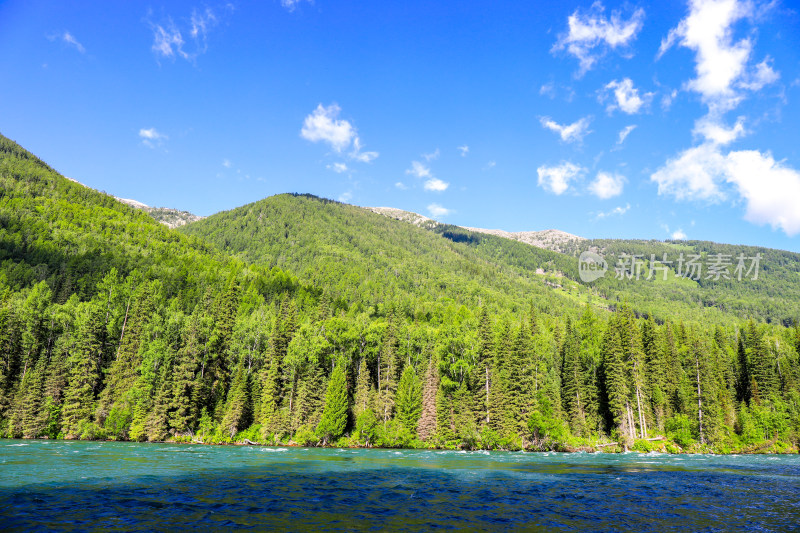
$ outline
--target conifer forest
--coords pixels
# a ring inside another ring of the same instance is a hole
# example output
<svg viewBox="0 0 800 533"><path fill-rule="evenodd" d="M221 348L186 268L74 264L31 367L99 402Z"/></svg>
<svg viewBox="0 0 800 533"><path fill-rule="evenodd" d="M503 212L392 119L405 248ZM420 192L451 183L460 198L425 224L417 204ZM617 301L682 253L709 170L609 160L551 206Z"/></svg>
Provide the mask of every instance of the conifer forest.
<svg viewBox="0 0 800 533"><path fill-rule="evenodd" d="M69 180L11 140L0 136L0 436L15 438L286 444L309 446L414 447L522 450L662 450L672 452L797 452L800 435L800 254L693 241L584 241L559 252L441 224L416 225L352 206L303 194L279 195L173 229L110 196ZM762 254L759 280L619 280L609 276L592 285L579 280L577 254L589 248L649 256L683 248L699 253Z"/></svg>

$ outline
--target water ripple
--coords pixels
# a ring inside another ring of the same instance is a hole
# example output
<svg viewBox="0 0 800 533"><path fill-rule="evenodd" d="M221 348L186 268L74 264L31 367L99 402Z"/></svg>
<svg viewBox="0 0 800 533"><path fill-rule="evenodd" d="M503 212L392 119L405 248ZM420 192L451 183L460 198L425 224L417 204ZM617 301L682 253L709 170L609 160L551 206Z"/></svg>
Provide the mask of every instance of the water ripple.
<svg viewBox="0 0 800 533"><path fill-rule="evenodd" d="M16 530L64 529L164 530L241 528L291 530L383 530L416 531L435 529L484 530L526 529L614 531L627 530L780 531L794 529L800 512L800 458L793 456L708 457L602 454L463 453L431 451L359 450L190 446L111 443L32 442L26 447L1 447L0 452L0 528Z"/></svg>

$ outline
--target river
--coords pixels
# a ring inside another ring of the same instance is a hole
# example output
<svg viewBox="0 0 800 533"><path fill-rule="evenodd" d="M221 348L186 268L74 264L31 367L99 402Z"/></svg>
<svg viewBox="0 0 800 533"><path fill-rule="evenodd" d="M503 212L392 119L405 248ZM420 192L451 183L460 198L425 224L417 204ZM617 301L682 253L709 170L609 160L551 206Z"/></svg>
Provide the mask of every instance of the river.
<svg viewBox="0 0 800 533"><path fill-rule="evenodd" d="M603 531L636 530L778 531L797 530L800 519L800 456L756 455L696 455L482 452L357 449L322 449L152 444L105 442L0 440L0 528L13 530L52 529L152 530L249 528L288 531L345 530L417 531L434 529L507 530L586 530Z"/></svg>

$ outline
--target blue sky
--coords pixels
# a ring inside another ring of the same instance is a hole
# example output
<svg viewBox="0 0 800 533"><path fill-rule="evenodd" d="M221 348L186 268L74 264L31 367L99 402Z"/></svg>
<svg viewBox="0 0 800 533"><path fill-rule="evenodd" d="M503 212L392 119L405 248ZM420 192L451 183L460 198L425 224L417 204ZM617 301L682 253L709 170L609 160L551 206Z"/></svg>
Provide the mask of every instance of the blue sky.
<svg viewBox="0 0 800 533"><path fill-rule="evenodd" d="M698 0L690 2L462 2L458 3L277 0L247 3L40 2L8 0L0 4L0 132L24 145L66 176L113 195L207 215L283 192L307 192L359 205L399 207L460 225L517 231L556 228L587 237L701 239L800 250L800 12L786 1Z"/></svg>

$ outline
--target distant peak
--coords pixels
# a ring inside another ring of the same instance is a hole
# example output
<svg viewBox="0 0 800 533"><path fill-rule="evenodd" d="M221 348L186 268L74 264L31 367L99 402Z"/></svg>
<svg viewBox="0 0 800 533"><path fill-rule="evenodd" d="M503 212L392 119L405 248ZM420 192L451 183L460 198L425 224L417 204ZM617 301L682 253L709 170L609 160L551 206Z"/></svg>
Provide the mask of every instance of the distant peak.
<svg viewBox="0 0 800 533"><path fill-rule="evenodd" d="M365 207L365 209L387 217L392 218L413 224L419 226L428 222L434 222L433 220L420 214L395 208L385 207Z"/></svg>
<svg viewBox="0 0 800 533"><path fill-rule="evenodd" d="M143 203L136 200L117 197L115 196L114 198L119 201L126 204L138 209L145 209L149 207L149 206Z"/></svg>
<svg viewBox="0 0 800 533"><path fill-rule="evenodd" d="M565 245L571 242L582 241L587 239L556 229L551 229L536 231L509 232L504 230L497 230L468 227L463 227L463 229L474 232L492 235L517 241L540 248L561 252L565 249ZM396 208L386 207L367 207L363 208L387 217L406 222L419 226L430 223L437 224L434 220L420 214Z"/></svg>

